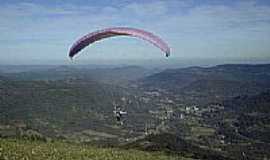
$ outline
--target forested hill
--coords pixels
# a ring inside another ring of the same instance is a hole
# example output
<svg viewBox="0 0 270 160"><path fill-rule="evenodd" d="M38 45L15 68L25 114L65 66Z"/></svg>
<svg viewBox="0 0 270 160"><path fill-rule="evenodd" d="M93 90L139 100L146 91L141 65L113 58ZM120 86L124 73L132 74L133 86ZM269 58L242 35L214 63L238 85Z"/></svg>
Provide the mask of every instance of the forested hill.
<svg viewBox="0 0 270 160"><path fill-rule="evenodd" d="M188 99L192 97L190 101L194 101L198 103L206 103L215 101L220 102L228 98L231 98L242 95L253 95L258 94L270 88L270 64L257 65L233 64L228 64L226 65L221 65L207 68L199 67L194 67L175 69L169 69L159 73L148 76L140 80L139 83L142 88L150 90L155 90L160 89L176 94L181 95L183 99Z"/></svg>

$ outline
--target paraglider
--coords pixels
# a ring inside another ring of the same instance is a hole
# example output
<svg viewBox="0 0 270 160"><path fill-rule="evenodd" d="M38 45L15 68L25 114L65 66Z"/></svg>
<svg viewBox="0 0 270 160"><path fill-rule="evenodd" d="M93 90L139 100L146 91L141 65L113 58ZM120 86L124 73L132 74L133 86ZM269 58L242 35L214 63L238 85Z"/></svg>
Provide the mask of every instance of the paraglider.
<svg viewBox="0 0 270 160"><path fill-rule="evenodd" d="M166 57L170 56L170 49L167 44L162 39L150 32L140 29L124 27L115 27L113 28L107 28L100 30L95 31L85 35L77 40L71 47L69 51L69 56L71 59L76 55L83 49L89 45L101 40L104 39L117 36L128 36L138 38L151 43L155 46L159 48L161 51L165 53ZM123 111L122 111L120 107L115 107L114 113L116 118L117 122L123 125L123 123L122 116L127 114L127 112Z"/></svg>
<svg viewBox="0 0 270 160"><path fill-rule="evenodd" d="M75 56L77 54L83 49L90 44L94 43L97 41L107 38L117 36L129 36L138 38L142 39L151 43L157 47L164 52L167 58L170 54L170 49L166 43L160 38L152 33L149 32L144 30L132 28L122 27L116 27L114 28L108 28L89 33L78 40L74 43L70 49L69 53L69 57L71 58Z"/></svg>

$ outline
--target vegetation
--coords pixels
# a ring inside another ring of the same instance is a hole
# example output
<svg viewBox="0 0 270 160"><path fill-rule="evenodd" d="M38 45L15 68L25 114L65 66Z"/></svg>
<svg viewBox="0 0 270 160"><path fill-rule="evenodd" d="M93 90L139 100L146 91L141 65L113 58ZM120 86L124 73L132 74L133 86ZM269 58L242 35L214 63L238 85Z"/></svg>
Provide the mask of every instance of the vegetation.
<svg viewBox="0 0 270 160"><path fill-rule="evenodd" d="M28 160L61 160L59 159L68 160L82 160L86 159L97 160L171 160L187 160L189 159L175 156L168 156L161 152L145 152L132 149L126 150L122 149L110 148L99 148L87 145L66 143L58 141L50 142L34 141L15 139L0 139L0 160L15 160L19 159Z"/></svg>

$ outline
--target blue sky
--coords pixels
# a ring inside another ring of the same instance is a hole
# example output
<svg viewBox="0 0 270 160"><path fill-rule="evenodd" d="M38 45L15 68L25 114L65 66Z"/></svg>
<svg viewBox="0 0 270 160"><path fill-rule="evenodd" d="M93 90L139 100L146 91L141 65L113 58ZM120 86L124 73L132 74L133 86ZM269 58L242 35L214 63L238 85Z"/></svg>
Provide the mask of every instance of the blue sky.
<svg viewBox="0 0 270 160"><path fill-rule="evenodd" d="M182 0L147 0L100 0L48 1L24 1L12 0L6 1L0 0L0 53L1 55L0 64L15 64L20 63L29 64L37 62L69 62L67 56L69 48L76 39L90 32L100 28L116 26L126 26L144 29L152 32L163 38L169 45L172 51L170 59L185 58L253 58L270 60L270 0L238 0ZM164 56L158 49L149 44L137 39L121 37L105 40L86 48L76 59L77 62L90 60L147 59L163 58Z"/></svg>

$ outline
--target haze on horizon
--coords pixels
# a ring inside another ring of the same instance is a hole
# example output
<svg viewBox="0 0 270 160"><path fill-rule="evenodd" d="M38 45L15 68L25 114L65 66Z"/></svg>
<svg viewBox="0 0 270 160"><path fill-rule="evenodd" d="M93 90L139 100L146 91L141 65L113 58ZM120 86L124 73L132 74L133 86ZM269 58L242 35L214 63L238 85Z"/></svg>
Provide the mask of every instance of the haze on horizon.
<svg viewBox="0 0 270 160"><path fill-rule="evenodd" d="M74 1L26 1L11 0L11 1L0 1L0 53L1 55L0 64L68 64L72 64L68 58L68 51L72 43L80 37L88 33L102 28L116 26L124 26L144 29L152 32L163 38L169 45L172 51L171 56L168 60L176 61L179 59L221 59L234 59L270 61L270 1L266 0L252 0L248 1L244 0L233 1L231 0L214 2L210 0L203 1L199 0L195 1L187 0L182 1L174 0L167 1L157 0L150 0L146 2L142 0L111 1L107 0L97 1L88 1L84 0ZM83 50L81 54L75 58L76 64L97 63L103 62L122 61L126 59L133 61L145 61L153 59L167 62L161 52L150 44L134 38L122 37L118 37L99 42Z"/></svg>

